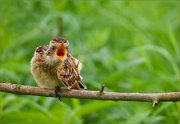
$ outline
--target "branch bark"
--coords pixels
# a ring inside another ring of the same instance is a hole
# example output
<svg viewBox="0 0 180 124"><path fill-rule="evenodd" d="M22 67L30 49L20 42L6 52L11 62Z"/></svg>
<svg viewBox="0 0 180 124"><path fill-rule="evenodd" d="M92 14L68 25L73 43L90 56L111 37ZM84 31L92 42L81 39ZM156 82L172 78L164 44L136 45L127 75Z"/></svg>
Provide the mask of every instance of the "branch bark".
<svg viewBox="0 0 180 124"><path fill-rule="evenodd" d="M124 101L132 101L149 102L153 102L153 106L157 105L160 102L173 102L180 101L180 92L175 92L157 93L124 93L110 92L106 92L101 89L100 91L81 90L64 90L62 89L58 94L60 97L73 98L85 99L102 100ZM54 89L52 89L36 87L22 85L0 82L0 91L5 92L23 95L31 95L40 96L51 97L55 97L55 94Z"/></svg>

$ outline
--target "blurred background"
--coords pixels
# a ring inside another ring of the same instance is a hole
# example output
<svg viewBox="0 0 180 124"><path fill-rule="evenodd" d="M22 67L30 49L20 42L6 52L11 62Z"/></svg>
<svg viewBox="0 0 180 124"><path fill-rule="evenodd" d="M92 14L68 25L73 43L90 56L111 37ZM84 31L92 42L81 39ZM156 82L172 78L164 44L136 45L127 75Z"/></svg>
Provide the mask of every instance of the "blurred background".
<svg viewBox="0 0 180 124"><path fill-rule="evenodd" d="M55 36L63 36L69 40L71 53L82 61L83 65L82 75L84 79L83 81L87 86L89 90L99 90L102 84L106 85L106 91L125 92L157 92L180 91L180 0L137 0L133 1L127 0L101 0L97 1L93 0L28 0L0 0L0 81L9 82L19 84L37 86L30 72L30 61L34 51L37 46L47 44ZM147 124L180 124L180 103L161 103L156 107L152 109L152 103L130 102L121 101L117 102L73 99L62 98L62 103L55 98L48 98L36 96L22 96L0 92L0 124L61 124L83 124L81 123L90 124Z"/></svg>

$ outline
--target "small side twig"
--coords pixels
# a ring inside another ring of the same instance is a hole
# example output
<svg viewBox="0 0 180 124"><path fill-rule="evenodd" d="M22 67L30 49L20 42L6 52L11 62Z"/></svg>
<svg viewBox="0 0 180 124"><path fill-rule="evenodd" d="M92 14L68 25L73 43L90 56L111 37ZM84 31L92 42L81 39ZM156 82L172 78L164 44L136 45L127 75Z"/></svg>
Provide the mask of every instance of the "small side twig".
<svg viewBox="0 0 180 124"><path fill-rule="evenodd" d="M103 83L101 86L101 88L99 92L101 95L103 93L105 86Z"/></svg>

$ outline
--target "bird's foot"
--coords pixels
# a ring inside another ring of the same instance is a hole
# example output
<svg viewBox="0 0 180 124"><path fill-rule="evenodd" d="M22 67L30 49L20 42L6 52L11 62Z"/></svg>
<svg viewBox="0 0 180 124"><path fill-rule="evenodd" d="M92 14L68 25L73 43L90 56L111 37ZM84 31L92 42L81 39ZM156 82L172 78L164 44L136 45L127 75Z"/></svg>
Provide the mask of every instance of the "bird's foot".
<svg viewBox="0 0 180 124"><path fill-rule="evenodd" d="M56 86L55 89L55 93L56 97L60 100L58 101L61 101L61 99L59 95L58 94L59 91L61 90L59 86Z"/></svg>

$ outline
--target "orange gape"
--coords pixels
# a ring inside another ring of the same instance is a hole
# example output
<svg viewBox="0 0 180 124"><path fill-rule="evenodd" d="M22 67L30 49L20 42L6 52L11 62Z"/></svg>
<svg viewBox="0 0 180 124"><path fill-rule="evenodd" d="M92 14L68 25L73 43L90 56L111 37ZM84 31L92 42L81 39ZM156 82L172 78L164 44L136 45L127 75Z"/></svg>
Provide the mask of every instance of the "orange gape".
<svg viewBox="0 0 180 124"><path fill-rule="evenodd" d="M57 49L56 48L55 54L59 60L60 59L62 61L63 61L67 54L67 50L64 44L65 43L61 43Z"/></svg>

